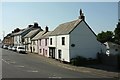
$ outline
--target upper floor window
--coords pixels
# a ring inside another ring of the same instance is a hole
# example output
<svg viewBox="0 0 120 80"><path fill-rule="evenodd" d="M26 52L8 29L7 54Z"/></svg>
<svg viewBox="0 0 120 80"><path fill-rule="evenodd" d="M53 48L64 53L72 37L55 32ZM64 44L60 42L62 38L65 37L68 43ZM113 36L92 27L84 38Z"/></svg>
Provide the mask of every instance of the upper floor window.
<svg viewBox="0 0 120 80"><path fill-rule="evenodd" d="M45 46L47 46L47 39L45 39Z"/></svg>
<svg viewBox="0 0 120 80"><path fill-rule="evenodd" d="M52 45L52 38L50 38L50 45Z"/></svg>
<svg viewBox="0 0 120 80"><path fill-rule="evenodd" d="M36 41L33 41L33 45L36 45L35 42Z"/></svg>
<svg viewBox="0 0 120 80"><path fill-rule="evenodd" d="M41 38L40 40L40 47L41 45Z"/></svg>
<svg viewBox="0 0 120 80"><path fill-rule="evenodd" d="M62 45L65 45L65 37L62 37Z"/></svg>

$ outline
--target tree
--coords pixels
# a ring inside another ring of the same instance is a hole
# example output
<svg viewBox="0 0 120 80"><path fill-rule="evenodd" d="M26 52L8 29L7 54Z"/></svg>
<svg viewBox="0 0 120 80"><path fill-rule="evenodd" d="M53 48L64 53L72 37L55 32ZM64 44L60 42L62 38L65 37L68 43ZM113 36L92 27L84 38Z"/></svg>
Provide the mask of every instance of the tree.
<svg viewBox="0 0 120 80"><path fill-rule="evenodd" d="M115 42L119 44L120 44L120 18L119 21L117 25L117 26L114 31L115 35Z"/></svg>
<svg viewBox="0 0 120 80"><path fill-rule="evenodd" d="M107 31L105 32L103 31L97 35L97 40L101 42L102 43L109 41L112 41L113 39L113 32L111 31Z"/></svg>

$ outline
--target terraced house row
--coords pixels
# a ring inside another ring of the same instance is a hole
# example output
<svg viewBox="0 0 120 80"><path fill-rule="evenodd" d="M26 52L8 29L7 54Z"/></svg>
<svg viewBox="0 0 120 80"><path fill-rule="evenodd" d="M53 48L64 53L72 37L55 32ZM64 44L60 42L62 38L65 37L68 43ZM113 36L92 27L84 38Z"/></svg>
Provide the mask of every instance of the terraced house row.
<svg viewBox="0 0 120 80"><path fill-rule="evenodd" d="M11 45L11 46L15 46L24 45L26 49L27 52L35 53L41 55L48 57L49 57L63 61L70 62L71 59L77 56L82 56L86 58L96 59L96 54L105 51L105 46L96 39L96 35L86 22L85 19L85 17L81 9L80 11L80 16L75 20L67 22L61 24L52 31L49 31L49 28L46 26L44 30L37 24L39 23L34 23L34 25L29 25L27 28L23 29L18 29L18 28L13 31L4 38L4 44Z"/></svg>

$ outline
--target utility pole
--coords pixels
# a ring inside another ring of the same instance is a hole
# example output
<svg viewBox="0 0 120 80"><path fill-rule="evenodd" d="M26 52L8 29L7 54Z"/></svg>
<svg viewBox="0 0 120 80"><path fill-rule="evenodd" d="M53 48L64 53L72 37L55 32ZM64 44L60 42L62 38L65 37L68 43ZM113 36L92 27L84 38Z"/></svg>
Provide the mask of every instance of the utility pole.
<svg viewBox="0 0 120 80"><path fill-rule="evenodd" d="M3 37L2 42L4 39L5 35L5 31L3 31Z"/></svg>

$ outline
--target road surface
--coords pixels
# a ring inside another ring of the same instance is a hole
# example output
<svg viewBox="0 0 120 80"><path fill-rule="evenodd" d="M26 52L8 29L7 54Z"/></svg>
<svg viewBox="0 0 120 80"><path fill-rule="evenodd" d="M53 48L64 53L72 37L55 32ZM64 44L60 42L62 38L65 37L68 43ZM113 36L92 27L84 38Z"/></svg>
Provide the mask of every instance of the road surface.
<svg viewBox="0 0 120 80"><path fill-rule="evenodd" d="M44 60L42 59L44 58L40 58L39 55L31 54L22 54L12 51L5 49L0 48L0 51L2 51L2 78L101 78L100 76L94 75L91 73L84 73L75 71L60 67L56 65L52 64L49 63Z"/></svg>

